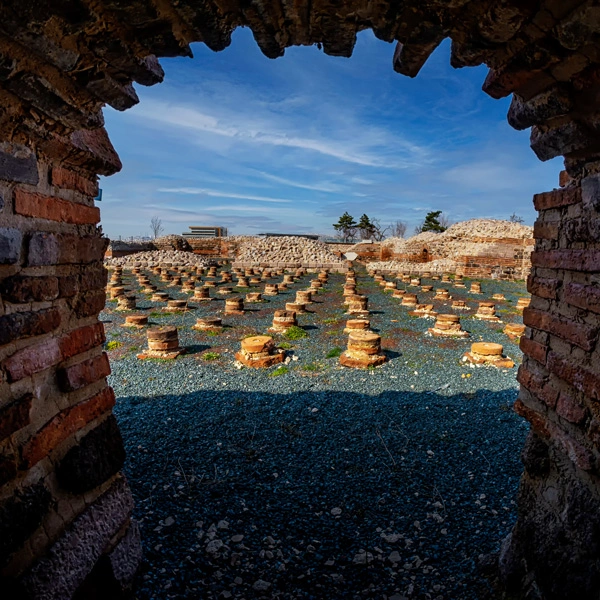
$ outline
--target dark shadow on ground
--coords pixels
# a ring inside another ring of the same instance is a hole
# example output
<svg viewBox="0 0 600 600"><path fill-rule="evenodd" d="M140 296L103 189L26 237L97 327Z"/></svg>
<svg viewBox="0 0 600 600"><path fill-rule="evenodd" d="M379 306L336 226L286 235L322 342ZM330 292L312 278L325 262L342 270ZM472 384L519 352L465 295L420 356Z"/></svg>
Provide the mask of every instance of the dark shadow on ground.
<svg viewBox="0 0 600 600"><path fill-rule="evenodd" d="M128 450L126 470L136 501L135 517L141 522L147 570L138 580L137 599L240 597L338 599L403 597L478 600L496 597L477 567L478 556L495 551L514 523L516 490L522 467L518 457L528 428L512 411L515 389L451 395L390 391L373 396L329 390L274 394L212 388L203 392L152 397L136 396L119 397L115 409ZM261 592L258 580L271 584Z"/></svg>

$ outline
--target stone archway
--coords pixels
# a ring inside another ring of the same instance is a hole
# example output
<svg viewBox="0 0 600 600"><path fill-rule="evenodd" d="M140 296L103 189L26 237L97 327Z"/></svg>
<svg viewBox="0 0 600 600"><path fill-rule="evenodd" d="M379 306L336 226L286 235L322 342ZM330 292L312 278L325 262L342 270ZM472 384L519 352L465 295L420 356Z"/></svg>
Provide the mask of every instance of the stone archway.
<svg viewBox="0 0 600 600"><path fill-rule="evenodd" d="M496 99L514 94L508 118L513 128L532 128L531 147L541 160L564 155L567 174L558 190L536 195L535 249L529 287L533 300L524 317L528 329L520 344L526 357L518 375L522 390L514 408L533 425L523 456L525 467L520 489L518 522L503 547L499 566L508 585L525 593L527 585L546 598L596 598L598 580L600 484L598 470L600 376L597 340L600 326L600 144L598 119L600 10L594 2L541 0L530 2L449 0L364 3L356 2L299 4L200 0L80 0L39 4L10 0L0 7L0 296L0 569L19 597L70 598L99 564L120 583L127 584L140 560L136 526L129 520L133 503L125 480L119 473L123 460L120 436L111 412L115 397L105 381L110 368L101 347L105 337L97 316L104 303L105 272L101 263L106 244L97 225L101 218L94 204L98 174L109 175L120 169L120 162L103 127L102 105L124 110L138 102L132 82L147 86L160 82L164 75L156 57L192 55L188 43L201 40L214 50L225 49L236 26L250 26L263 53L272 58L282 55L286 46L320 44L328 55L351 56L357 32L370 27L381 40L399 41L392 65L398 73L414 77L443 38L452 37L452 66L488 65L491 69L482 89Z"/></svg>

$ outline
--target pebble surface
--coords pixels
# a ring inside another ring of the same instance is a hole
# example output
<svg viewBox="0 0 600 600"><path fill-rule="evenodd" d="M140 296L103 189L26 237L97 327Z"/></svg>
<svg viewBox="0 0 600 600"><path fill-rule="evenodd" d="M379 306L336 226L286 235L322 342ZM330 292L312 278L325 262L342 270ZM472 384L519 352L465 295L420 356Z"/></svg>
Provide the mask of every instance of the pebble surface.
<svg viewBox="0 0 600 600"><path fill-rule="evenodd" d="M518 347L501 332L503 325L473 320L474 310L459 313L469 340L441 340L425 334L433 320L408 316L407 310L361 271L357 289L369 297L370 321L390 359L384 366L362 371L340 367L336 353L345 348L342 275L333 275L306 315L297 316L308 337L291 341L277 334L274 340L288 352L287 365L264 370L241 369L232 357L244 335L267 332L273 313L310 284L310 276L240 316L223 316L224 331L211 334L190 329L199 316L221 316L225 301L208 302L177 316L158 312L159 304L140 298L138 304L153 324L178 325L180 342L189 352L174 361L137 360L134 355L145 345L145 331L120 328L125 316L109 302L103 314L113 370L110 381L117 395L116 414L129 452L125 470L136 500L135 518L140 521L146 561L135 590L139 599L198 598L354 598L463 600L494 598L494 591L477 566L480 556L496 551L516 519L515 497L522 466L518 457L529 426L510 409L517 395L516 371L469 367L460 359L473 341L498 341L517 364L522 359ZM450 287L452 297L465 299L472 309L495 293L504 293L507 300L497 303L498 314L506 322L522 321L514 307L518 298L526 295L524 283L483 281L481 296ZM452 312L448 305L433 299L433 294L406 287L442 312Z"/></svg>

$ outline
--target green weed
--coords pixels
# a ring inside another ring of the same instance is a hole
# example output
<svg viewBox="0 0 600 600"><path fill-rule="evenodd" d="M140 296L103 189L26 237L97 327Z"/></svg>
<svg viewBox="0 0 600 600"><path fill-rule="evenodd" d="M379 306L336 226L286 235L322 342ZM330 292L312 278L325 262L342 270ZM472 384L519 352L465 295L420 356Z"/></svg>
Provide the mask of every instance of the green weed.
<svg viewBox="0 0 600 600"><path fill-rule="evenodd" d="M220 354L216 352L205 352L202 356L203 360L210 361L217 360L221 358L221 354Z"/></svg>
<svg viewBox="0 0 600 600"><path fill-rule="evenodd" d="M290 340L296 340L304 338L308 336L307 332L303 329L299 327L294 325L287 330L283 335Z"/></svg>
<svg viewBox="0 0 600 600"><path fill-rule="evenodd" d="M339 347L332 348L334 349L329 350L327 354L326 353L326 358L334 358L338 357L342 354L343 350L343 349Z"/></svg>
<svg viewBox="0 0 600 600"><path fill-rule="evenodd" d="M289 369L285 366L280 366L268 375L270 377L276 377L282 375L283 375L289 372Z"/></svg>
<svg viewBox="0 0 600 600"><path fill-rule="evenodd" d="M109 341L106 345L106 350L111 351L120 348L123 344L122 342L115 340L111 340L113 341Z"/></svg>

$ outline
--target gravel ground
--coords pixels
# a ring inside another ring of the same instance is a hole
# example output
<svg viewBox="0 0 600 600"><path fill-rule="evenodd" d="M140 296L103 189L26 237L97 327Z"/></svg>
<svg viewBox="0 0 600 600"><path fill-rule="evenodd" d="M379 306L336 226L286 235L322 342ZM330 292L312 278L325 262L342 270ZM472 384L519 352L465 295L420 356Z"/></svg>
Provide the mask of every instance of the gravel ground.
<svg viewBox="0 0 600 600"><path fill-rule="evenodd" d="M222 317L227 327L217 336L190 330L198 316L220 315L224 300L204 303L182 315L162 315L146 298L138 304L154 323L178 325L187 354L174 361L137 360L134 354L145 346L145 332L120 327L126 313L115 312L110 301L104 314L113 372L110 379L118 398L115 410L129 453L125 469L136 500L135 518L141 523L146 565L138 580L137 596L140 600L176 598L277 598L478 599L496 597L477 566L479 555L495 552L516 519L515 495L522 468L518 458L528 427L511 409L518 388L515 369L469 368L459 359L473 341L497 341L517 363L522 359L518 348L501 331L502 325L473 320L474 310L461 313L463 328L472 333L468 340L442 340L425 335L433 320L409 317L407 310L362 272L358 282L359 292L369 296L372 328L379 333L390 361L380 367L364 371L344 369L327 352L345 346L341 275L331 275L329 285L299 322L309 336L293 341L275 335L292 357L285 369L237 369L232 356L244 335L267 331L274 309L283 308L310 279L308 275L284 293L250 309L244 316ZM484 281L481 297L450 286L452 297L467 299L471 307L501 291L508 301L496 303L503 322L522 320L513 307L518 297L526 295L523 283ZM417 293L420 301L432 301L433 293ZM219 355L214 361L203 358L208 351Z"/></svg>

